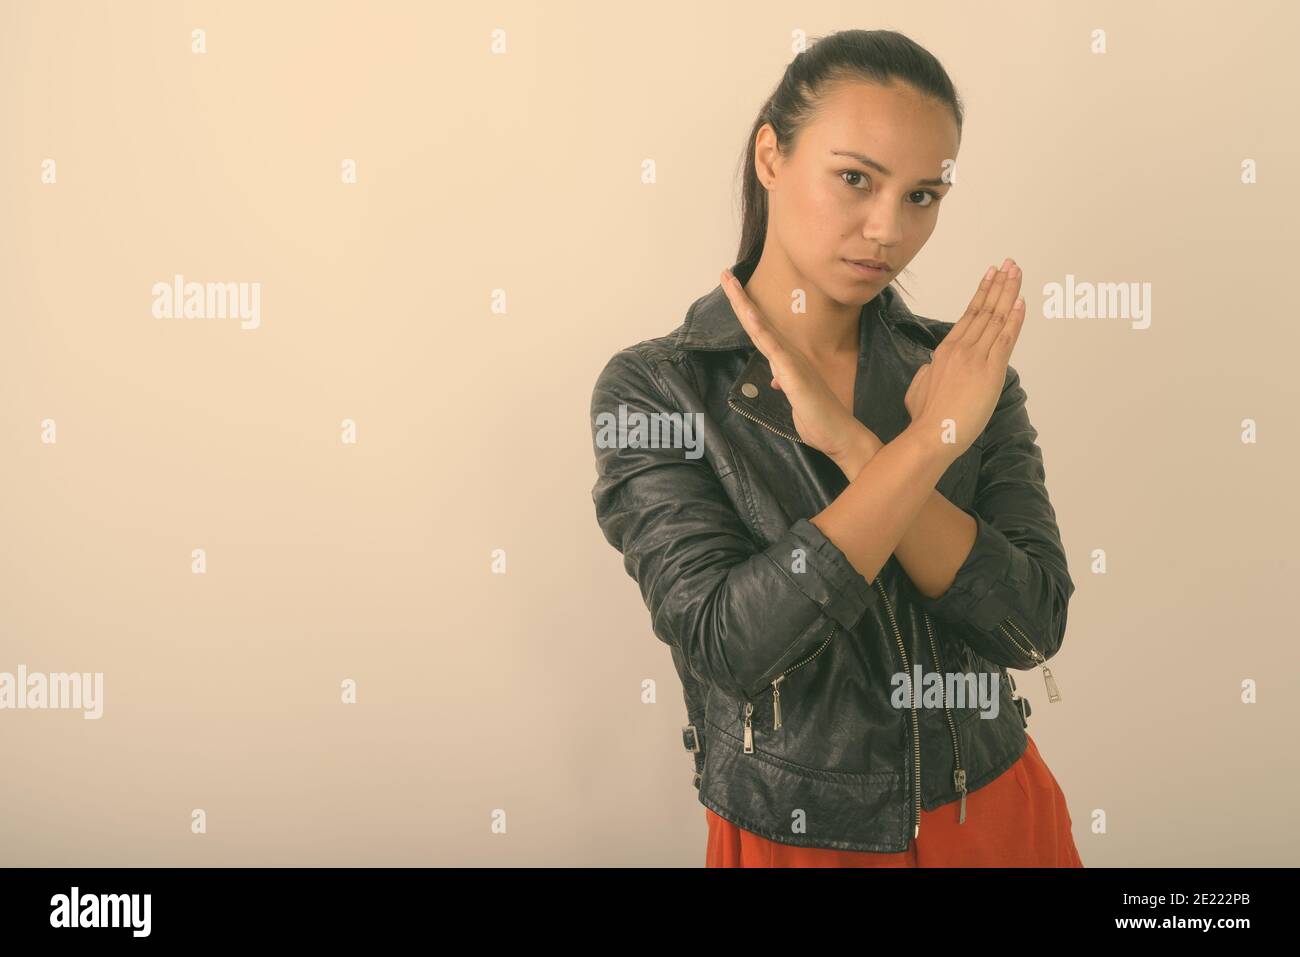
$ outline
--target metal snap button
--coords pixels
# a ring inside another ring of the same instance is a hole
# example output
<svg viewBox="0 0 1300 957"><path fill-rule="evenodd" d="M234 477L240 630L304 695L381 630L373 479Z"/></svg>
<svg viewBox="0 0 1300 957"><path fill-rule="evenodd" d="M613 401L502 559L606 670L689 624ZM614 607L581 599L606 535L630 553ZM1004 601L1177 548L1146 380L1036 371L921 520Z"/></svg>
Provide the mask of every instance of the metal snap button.
<svg viewBox="0 0 1300 957"><path fill-rule="evenodd" d="M758 390L756 386L747 382L742 385L741 390L742 394L750 398L755 398L758 394Z"/></svg>

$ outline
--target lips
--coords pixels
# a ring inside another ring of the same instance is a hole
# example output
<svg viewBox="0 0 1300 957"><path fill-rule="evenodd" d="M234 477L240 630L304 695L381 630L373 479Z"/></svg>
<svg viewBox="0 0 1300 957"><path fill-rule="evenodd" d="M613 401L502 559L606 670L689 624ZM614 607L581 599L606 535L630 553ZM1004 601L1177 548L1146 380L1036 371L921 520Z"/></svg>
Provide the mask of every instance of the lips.
<svg viewBox="0 0 1300 957"><path fill-rule="evenodd" d="M848 259L847 261L855 264L868 266L888 271L892 268L886 262L869 259Z"/></svg>

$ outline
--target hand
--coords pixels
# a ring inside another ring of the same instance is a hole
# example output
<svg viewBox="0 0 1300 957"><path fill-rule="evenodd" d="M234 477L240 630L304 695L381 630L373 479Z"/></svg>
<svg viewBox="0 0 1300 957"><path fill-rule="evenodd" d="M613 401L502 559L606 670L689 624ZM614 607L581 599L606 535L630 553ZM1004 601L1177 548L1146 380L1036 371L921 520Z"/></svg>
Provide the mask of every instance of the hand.
<svg viewBox="0 0 1300 957"><path fill-rule="evenodd" d="M1023 325L1025 312L1023 299L1017 298L1023 277L1013 259L1008 259L1001 270L981 282L965 312L934 351L932 361L918 369L903 400L913 422L909 428L945 449L945 457L955 460L969 447L986 426L1000 396L1010 355ZM956 424L956 442L944 444L942 423L951 418Z"/></svg>
<svg viewBox="0 0 1300 957"><path fill-rule="evenodd" d="M848 473L864 464L864 444L868 442L869 430L844 406L802 353L787 342L754 305L735 276L725 269L721 278L721 285L742 325L759 351L766 357L773 373L772 386L784 392L789 400L797 433L806 444L821 451Z"/></svg>
<svg viewBox="0 0 1300 957"><path fill-rule="evenodd" d="M925 404L925 400L929 378L929 374L932 363L928 362L919 368L912 381L904 398L905 407L910 417L914 421Z"/></svg>

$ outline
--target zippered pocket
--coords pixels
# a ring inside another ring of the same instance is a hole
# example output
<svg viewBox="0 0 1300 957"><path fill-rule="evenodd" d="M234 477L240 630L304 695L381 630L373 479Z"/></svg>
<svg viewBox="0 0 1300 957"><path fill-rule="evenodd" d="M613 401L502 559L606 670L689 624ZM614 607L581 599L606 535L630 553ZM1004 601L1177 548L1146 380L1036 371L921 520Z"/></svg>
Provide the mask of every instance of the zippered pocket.
<svg viewBox="0 0 1300 957"><path fill-rule="evenodd" d="M1030 641L1022 629L1017 626L1010 615L997 625L1005 637L1010 641L1025 655L1033 659L1042 669L1049 700L1052 703L1060 701L1061 697L1058 686L1044 655ZM1016 634L1012 635L1012 629Z"/></svg>
<svg viewBox="0 0 1300 957"><path fill-rule="evenodd" d="M782 720L780 704L780 683L792 672L806 665L815 659L828 647L839 628L838 621L832 625L830 633L816 650L778 675L771 683L773 698L773 730L779 730L782 726Z"/></svg>
<svg viewBox="0 0 1300 957"><path fill-rule="evenodd" d="M813 652L780 673L770 682L773 698L773 731L779 730L782 726L780 698L780 684L788 675L810 663L825 651L839 629L839 622L834 622L828 635ZM754 706L752 701L747 701L743 710L742 730L744 746L743 751L747 754L753 754L753 732L752 717Z"/></svg>

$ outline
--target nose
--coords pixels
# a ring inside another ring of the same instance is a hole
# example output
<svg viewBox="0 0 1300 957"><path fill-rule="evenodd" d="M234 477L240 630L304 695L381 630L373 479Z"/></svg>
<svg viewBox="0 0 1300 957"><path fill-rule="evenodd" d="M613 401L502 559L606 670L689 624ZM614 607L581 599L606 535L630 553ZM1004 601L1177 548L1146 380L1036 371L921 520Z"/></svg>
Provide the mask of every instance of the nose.
<svg viewBox="0 0 1300 957"><path fill-rule="evenodd" d="M902 223L902 215L897 204L883 194L878 194L867 207L867 214L862 226L862 235L865 239L878 244L883 247L892 247L898 245L903 238Z"/></svg>

